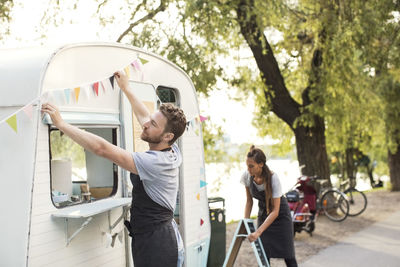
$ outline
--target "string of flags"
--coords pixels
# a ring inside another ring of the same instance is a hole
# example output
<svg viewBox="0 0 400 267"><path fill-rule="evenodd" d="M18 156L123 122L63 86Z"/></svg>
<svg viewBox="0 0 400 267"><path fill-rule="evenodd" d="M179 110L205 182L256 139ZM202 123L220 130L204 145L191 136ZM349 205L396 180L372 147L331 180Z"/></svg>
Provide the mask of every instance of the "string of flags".
<svg viewBox="0 0 400 267"><path fill-rule="evenodd" d="M17 117L22 112L32 120L33 110L34 106L52 99L57 104L61 104L78 103L81 95L84 94L88 100L91 95L99 96L99 90L102 89L104 93L108 90L115 90L114 79L114 75L106 78L89 84L77 86L72 88L68 88L48 91L44 93L10 115L1 120L0 119L0 124L6 123L18 134L18 122ZM134 73L138 76L140 81L144 81L143 65L149 62L148 60L138 57L129 65L123 68L123 70L130 79Z"/></svg>
<svg viewBox="0 0 400 267"><path fill-rule="evenodd" d="M190 128L195 129L196 136L197 135L199 135L199 133L198 129L195 128L195 123L199 123L203 122L208 119L208 117L200 116L202 115L198 115L193 118L187 121L186 126L186 128L187 132Z"/></svg>

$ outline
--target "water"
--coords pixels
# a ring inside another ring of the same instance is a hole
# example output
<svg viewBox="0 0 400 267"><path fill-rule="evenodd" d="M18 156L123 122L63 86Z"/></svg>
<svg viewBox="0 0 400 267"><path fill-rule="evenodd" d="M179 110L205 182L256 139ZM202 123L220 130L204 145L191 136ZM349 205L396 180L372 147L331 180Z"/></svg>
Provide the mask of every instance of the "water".
<svg viewBox="0 0 400 267"><path fill-rule="evenodd" d="M246 201L246 196L245 187L240 182L241 176L246 169L247 168L245 162L234 164L229 165L224 163L214 163L206 164L207 191L208 197L221 197L225 199L226 221L237 220L244 218L244 209ZM281 183L282 193L285 193L291 189L295 184L300 174L298 163L296 160L284 159L270 159L267 163L270 169L278 175ZM368 180L357 178L357 189L363 191L371 188ZM256 217L258 210L258 202L254 199L251 215ZM337 180L332 176L331 180L334 185Z"/></svg>

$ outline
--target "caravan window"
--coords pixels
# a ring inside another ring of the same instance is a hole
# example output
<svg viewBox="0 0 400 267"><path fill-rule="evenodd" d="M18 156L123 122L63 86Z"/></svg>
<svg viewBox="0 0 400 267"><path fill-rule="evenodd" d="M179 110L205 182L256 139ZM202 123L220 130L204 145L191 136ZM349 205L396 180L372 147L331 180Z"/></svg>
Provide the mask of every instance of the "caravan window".
<svg viewBox="0 0 400 267"><path fill-rule="evenodd" d="M159 98L162 103L171 103L175 105L176 106L180 106L178 102L178 93L175 89L163 86L158 86L156 91Z"/></svg>
<svg viewBox="0 0 400 267"><path fill-rule="evenodd" d="M93 201L111 196L117 191L118 168L115 164L88 151L76 143L57 129L50 129L50 159L52 199L55 206L60 207ZM117 145L117 128L86 128L82 127L81 129L102 137L113 144Z"/></svg>

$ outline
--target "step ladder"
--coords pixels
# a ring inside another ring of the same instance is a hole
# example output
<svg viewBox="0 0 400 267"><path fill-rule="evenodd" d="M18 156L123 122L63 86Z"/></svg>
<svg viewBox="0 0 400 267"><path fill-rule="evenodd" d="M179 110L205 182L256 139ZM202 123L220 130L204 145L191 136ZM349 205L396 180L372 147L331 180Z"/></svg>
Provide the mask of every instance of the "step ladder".
<svg viewBox="0 0 400 267"><path fill-rule="evenodd" d="M242 243L247 237L251 233L255 231L254 223L252 219L241 219L236 230L229 249L224 262L223 267L232 267L235 261ZM260 237L258 239L251 243L251 245L255 254L257 261L259 267L270 267L267 257L265 252Z"/></svg>

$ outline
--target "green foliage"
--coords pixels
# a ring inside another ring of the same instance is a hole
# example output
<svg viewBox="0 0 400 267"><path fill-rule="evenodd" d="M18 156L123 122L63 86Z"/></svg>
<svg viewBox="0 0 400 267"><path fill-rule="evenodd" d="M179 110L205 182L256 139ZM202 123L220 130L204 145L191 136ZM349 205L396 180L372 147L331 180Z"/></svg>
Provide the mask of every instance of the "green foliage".
<svg viewBox="0 0 400 267"><path fill-rule="evenodd" d="M72 140L61 132L57 130L52 130L50 133L50 139L51 151L52 159L65 159L63 158L71 159L73 168L82 168L86 166L86 162L84 148L79 145Z"/></svg>
<svg viewBox="0 0 400 267"><path fill-rule="evenodd" d="M4 34L9 34L9 31L8 24L12 18L10 17L10 13L14 5L13 0L0 0L0 22L2 26L0 30L0 39L2 39Z"/></svg>
<svg viewBox="0 0 400 267"><path fill-rule="evenodd" d="M205 157L205 162L208 163L219 162L223 162L227 160L228 155L224 148L224 138L222 128L223 127L215 125L209 118L208 120L204 121L202 125L203 140Z"/></svg>

